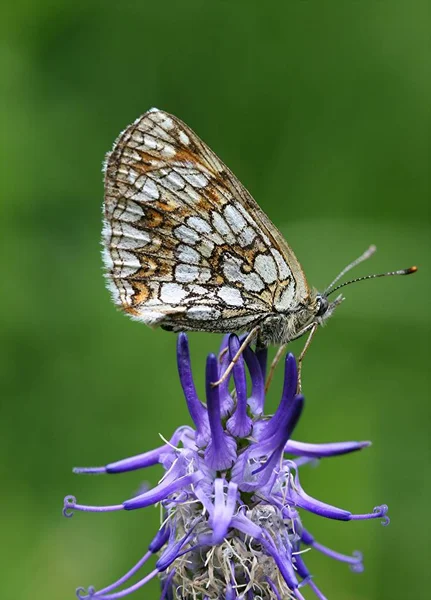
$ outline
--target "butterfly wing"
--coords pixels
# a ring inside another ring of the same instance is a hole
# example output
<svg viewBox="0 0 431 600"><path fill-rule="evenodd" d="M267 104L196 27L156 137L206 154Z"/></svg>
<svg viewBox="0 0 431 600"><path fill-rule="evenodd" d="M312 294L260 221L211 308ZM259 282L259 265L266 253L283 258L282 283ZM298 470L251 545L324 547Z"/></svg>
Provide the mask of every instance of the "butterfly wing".
<svg viewBox="0 0 431 600"><path fill-rule="evenodd" d="M104 258L109 284L115 303L131 316L151 326L159 325L176 330L228 331L246 329L271 312L286 310L308 294L308 286L298 261L281 235L250 195L231 172L191 129L175 117L157 109L151 109L132 124L120 135L106 161L105 181Z"/></svg>

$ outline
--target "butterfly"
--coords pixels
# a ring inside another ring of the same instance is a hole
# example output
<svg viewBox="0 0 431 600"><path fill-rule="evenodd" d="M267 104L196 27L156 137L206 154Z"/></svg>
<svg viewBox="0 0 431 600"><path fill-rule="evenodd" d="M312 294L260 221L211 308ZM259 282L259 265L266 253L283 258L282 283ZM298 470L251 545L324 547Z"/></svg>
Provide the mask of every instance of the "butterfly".
<svg viewBox="0 0 431 600"><path fill-rule="evenodd" d="M108 283L115 304L131 317L152 327L159 326L169 331L248 332L231 364L255 337L259 347L278 345L280 354L287 343L309 332L310 336L300 357L300 363L317 327L328 319L343 299L341 295L329 302L328 295L340 288L333 286L348 270L371 255L376 248L372 247L346 268L322 294L310 288L298 259L282 235L246 189L208 146L186 125L173 115L154 108L146 112L120 134L105 161L105 196L104 200L103 255ZM417 269L412 267L392 274L409 274Z"/></svg>

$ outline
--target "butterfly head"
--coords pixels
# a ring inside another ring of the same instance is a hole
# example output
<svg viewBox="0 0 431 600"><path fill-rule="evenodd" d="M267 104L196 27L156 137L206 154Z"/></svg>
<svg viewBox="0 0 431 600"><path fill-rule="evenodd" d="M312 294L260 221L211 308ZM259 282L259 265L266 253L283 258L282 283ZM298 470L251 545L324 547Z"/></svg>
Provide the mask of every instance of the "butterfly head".
<svg viewBox="0 0 431 600"><path fill-rule="evenodd" d="M318 324L322 324L331 316L335 309L345 298L341 295L337 296L336 300L329 301L327 297L324 293L317 293L315 297L315 305L314 314L315 320Z"/></svg>

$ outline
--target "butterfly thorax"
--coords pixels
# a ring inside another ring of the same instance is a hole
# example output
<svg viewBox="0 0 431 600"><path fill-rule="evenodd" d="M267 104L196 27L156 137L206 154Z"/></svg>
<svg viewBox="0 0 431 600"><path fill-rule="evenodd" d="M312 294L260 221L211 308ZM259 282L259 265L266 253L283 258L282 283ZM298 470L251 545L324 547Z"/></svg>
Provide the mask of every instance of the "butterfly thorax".
<svg viewBox="0 0 431 600"><path fill-rule="evenodd" d="M295 310L284 312L278 314L272 313L265 318L260 325L259 340L261 344L265 346L285 344L302 336L305 329L312 324L322 325L332 314L337 305L344 299L340 296L333 302L328 302L325 296L313 291L303 303L299 304Z"/></svg>

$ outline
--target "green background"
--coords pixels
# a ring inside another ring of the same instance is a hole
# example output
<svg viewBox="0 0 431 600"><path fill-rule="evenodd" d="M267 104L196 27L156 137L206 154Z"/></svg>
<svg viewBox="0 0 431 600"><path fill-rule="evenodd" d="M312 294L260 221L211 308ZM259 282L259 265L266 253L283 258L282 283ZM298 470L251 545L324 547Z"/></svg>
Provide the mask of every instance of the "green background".
<svg viewBox="0 0 431 600"><path fill-rule="evenodd" d="M177 0L102 3L19 0L3 3L0 16L1 112L1 191L0 208L2 289L0 311L2 337L0 447L2 600L67 600L78 585L103 587L119 577L142 555L159 521L158 509L103 515L77 514L70 520L61 518L62 496L72 493L84 504L115 504L131 496L144 479L156 483L160 469L114 477L79 477L71 473L72 466L101 464L150 449L189 419L176 374L174 335L127 320L112 306L102 278L100 247L103 157L121 130L152 105L170 111L190 125L234 171L293 246L312 285L323 288L343 266L373 242L380 248L376 256L354 274L419 265L417 276L365 282L345 290L346 300L325 329L318 333L304 365L304 385L307 407L294 437L308 442L370 438L374 445L361 453L327 461L303 471L302 482L309 494L355 512L368 512L377 504L388 503L391 525L385 529L377 522L338 523L304 515L304 523L321 542L345 553L363 549L366 571L357 576L345 566L310 551L306 559L328 600L387 600L428 597L430 582L429 372L430 286L429 150L430 98L429 12L426 0L287 0L276 2ZM219 335L190 335L197 382L202 392L205 353L218 347ZM280 394L280 370L267 400L273 411ZM132 596L137 599L158 598L156 583Z"/></svg>

